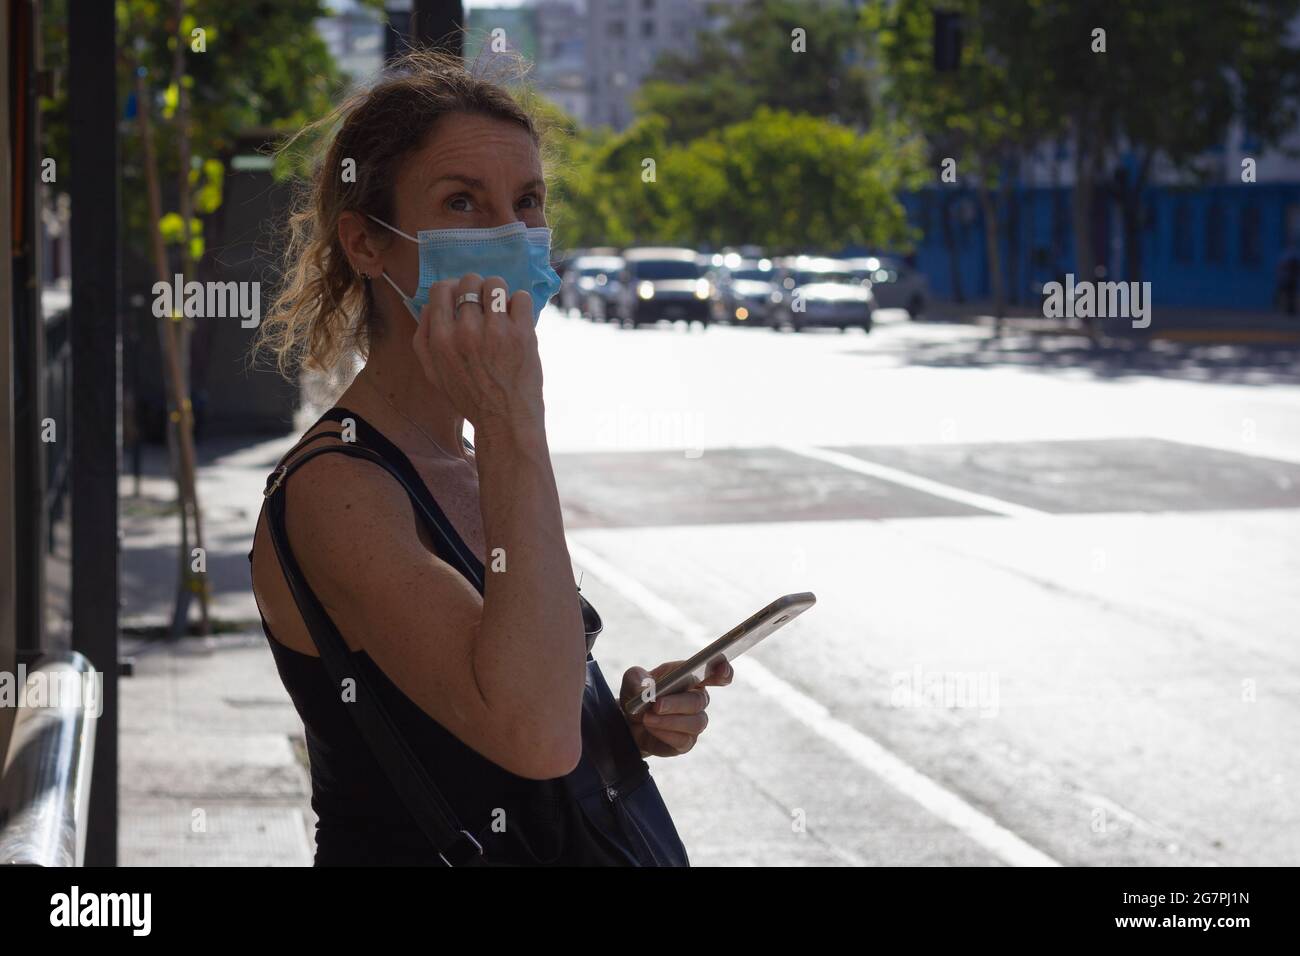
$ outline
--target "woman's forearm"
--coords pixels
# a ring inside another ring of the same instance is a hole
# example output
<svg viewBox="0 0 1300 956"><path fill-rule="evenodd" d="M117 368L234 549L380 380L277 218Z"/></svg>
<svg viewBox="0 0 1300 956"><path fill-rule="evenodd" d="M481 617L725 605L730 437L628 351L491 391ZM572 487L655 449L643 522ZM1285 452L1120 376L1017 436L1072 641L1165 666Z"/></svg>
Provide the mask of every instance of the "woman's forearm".
<svg viewBox="0 0 1300 956"><path fill-rule="evenodd" d="M585 673L582 615L573 580L555 479L541 417L498 427L476 428L476 455L486 547L485 589L483 611L473 662L481 693L490 708L504 713L516 712L532 727L521 727L521 732L542 733L547 747L577 748Z"/></svg>

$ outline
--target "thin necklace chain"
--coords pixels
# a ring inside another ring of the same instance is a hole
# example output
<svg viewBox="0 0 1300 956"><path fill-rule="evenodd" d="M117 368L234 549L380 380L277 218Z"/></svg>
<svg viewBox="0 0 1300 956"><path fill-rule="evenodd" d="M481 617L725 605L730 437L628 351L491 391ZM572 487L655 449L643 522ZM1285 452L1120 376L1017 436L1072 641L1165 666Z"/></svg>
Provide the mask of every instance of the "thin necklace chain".
<svg viewBox="0 0 1300 956"><path fill-rule="evenodd" d="M468 463L468 459L461 455L455 455L449 452L416 422L403 412L372 380L362 374L368 384L395 412L409 423L421 434L440 452L446 457L462 462Z"/></svg>

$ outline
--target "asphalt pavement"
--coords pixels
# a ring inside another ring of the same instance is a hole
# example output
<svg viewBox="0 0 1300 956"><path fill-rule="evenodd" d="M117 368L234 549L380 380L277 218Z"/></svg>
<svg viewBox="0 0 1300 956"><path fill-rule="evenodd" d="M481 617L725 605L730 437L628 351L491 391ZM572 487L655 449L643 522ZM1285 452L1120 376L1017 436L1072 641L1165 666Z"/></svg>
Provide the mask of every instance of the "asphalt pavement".
<svg viewBox="0 0 1300 956"><path fill-rule="evenodd" d="M608 670L681 656L783 592L815 590L819 606L737 664L737 685L713 693L712 724L695 752L655 768L699 863L754 861L889 864L1295 864L1298 678L1300 598L1300 380L1295 349L1157 343L1143 349L1097 348L1072 335L992 337L987 328L884 321L874 332L784 334L739 328L622 330L556 318L543 327L548 423L575 561L607 625L597 652Z"/></svg>

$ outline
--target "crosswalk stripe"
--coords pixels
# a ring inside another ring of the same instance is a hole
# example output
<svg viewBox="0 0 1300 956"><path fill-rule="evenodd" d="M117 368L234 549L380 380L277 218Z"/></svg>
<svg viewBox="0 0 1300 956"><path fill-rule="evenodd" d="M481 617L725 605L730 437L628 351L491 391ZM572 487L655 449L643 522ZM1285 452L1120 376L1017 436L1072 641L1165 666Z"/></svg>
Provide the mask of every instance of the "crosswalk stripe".
<svg viewBox="0 0 1300 956"><path fill-rule="evenodd" d="M1015 518L1050 517L1048 512L959 488L918 475L831 449L800 445L779 444L775 446L790 453L831 464L862 474L993 513Z"/></svg>

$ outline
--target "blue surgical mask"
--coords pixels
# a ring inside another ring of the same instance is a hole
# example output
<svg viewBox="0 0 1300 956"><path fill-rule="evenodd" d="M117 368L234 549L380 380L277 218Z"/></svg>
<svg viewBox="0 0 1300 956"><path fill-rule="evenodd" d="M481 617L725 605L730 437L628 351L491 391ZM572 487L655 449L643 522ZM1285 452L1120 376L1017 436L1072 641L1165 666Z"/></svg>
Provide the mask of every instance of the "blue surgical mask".
<svg viewBox="0 0 1300 956"><path fill-rule="evenodd" d="M484 277L499 276L505 281L509 292L526 291L531 294L535 325L546 303L560 288L561 280L550 264L551 229L540 227L530 228L518 221L490 229L463 228L459 229L423 230L414 237L371 215L374 220L399 235L419 245L419 280L414 294L407 296L384 271L384 277L400 295L418 323L422 307L428 303L432 283L448 279L457 279L468 273L476 273Z"/></svg>

